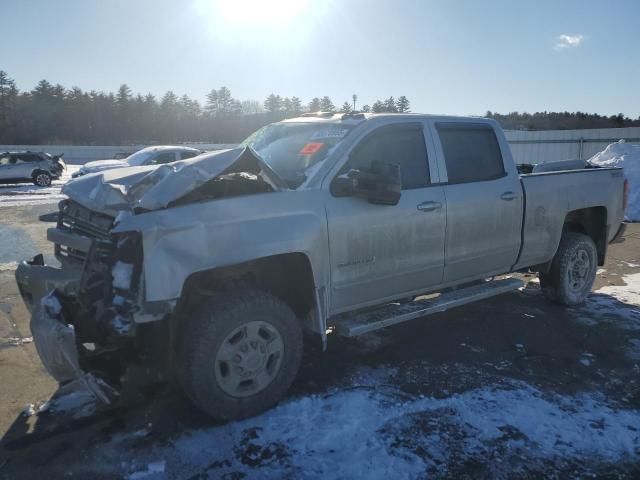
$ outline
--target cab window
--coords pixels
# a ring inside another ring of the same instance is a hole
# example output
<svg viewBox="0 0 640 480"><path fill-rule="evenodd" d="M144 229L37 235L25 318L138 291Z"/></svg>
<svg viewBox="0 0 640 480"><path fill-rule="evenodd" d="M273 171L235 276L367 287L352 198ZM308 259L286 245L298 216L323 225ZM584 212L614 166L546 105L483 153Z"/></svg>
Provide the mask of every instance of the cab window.
<svg viewBox="0 0 640 480"><path fill-rule="evenodd" d="M500 149L494 130L488 125L453 123L449 124L440 124L436 126L444 155L448 178L448 182L453 184L485 181L499 178L505 175L503 160Z"/></svg>
<svg viewBox="0 0 640 480"><path fill-rule="evenodd" d="M351 168L363 170L370 170L373 164L395 164L400 166L402 185L403 190L426 187L430 184L427 152L423 132L422 125L416 124L414 125L395 125L388 127L383 127L373 132L364 138L351 154L347 170Z"/></svg>

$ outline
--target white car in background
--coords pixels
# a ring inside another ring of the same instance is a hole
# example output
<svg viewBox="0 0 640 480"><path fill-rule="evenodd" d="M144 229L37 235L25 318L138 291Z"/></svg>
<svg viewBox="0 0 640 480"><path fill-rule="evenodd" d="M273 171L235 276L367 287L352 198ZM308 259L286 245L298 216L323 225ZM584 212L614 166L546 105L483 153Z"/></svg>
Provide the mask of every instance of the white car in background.
<svg viewBox="0 0 640 480"><path fill-rule="evenodd" d="M158 165L194 157L204 152L191 147L169 146L151 146L142 149L123 159L111 159L91 161L85 164L76 172L71 176L74 178L90 173L94 173L109 169L148 165Z"/></svg>

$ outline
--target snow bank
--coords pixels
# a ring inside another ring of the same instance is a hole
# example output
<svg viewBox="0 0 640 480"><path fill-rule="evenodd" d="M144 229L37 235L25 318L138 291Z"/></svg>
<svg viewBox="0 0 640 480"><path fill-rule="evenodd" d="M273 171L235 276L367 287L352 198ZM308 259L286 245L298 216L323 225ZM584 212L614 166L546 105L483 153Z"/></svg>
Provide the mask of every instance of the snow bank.
<svg viewBox="0 0 640 480"><path fill-rule="evenodd" d="M600 166L613 167L622 167L629 184L628 206L625 215L628 221L640 221L640 145L627 144L623 139L618 142L608 145L604 151L598 153L589 159L590 163Z"/></svg>

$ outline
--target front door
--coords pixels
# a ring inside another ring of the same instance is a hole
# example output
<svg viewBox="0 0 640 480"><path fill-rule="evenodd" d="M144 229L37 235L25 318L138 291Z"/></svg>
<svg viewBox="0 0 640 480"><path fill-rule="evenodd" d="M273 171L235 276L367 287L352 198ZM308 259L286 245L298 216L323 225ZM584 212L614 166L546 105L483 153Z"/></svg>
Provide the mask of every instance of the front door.
<svg viewBox="0 0 640 480"><path fill-rule="evenodd" d="M352 151L341 173L351 168L367 170L373 162L396 164L400 166L403 186L399 203L395 206L371 204L361 197L336 197L327 192L326 210L328 221L331 270L331 314L355 307L378 303L422 291L442 281L443 267L445 218L445 201L442 187L432 184L422 122L411 123L401 123L375 130L362 139Z"/></svg>

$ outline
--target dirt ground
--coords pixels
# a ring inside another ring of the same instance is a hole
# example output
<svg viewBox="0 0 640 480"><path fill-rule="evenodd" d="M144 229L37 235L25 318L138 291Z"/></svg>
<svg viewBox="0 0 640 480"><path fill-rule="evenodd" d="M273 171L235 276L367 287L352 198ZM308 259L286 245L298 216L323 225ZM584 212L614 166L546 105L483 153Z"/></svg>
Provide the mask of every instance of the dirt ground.
<svg viewBox="0 0 640 480"><path fill-rule="evenodd" d="M43 251L51 262L52 246L45 240L47 223L39 222L36 216L54 210L56 205L34 205L0 209L0 241L11 248L0 249L0 478L165 478L380 478L583 478L640 478L640 423L633 424L640 416L640 305L624 301L628 277L640 273L640 224L631 224L624 243L611 246L606 265L599 270L595 292L586 307L567 309L545 301L535 280L522 290L354 339L330 338L328 351L323 354L311 349L290 395L273 412L234 424L216 423L201 415L179 391L168 388L153 393L136 405L74 418L72 413L45 412L27 417L22 412L26 404L46 401L58 387L45 373L30 338L28 314L18 295L11 262ZM499 436L477 418L487 413L487 422L504 410L508 421L498 421ZM377 455L390 461L379 465ZM548 412L557 403L561 408Z"/></svg>

